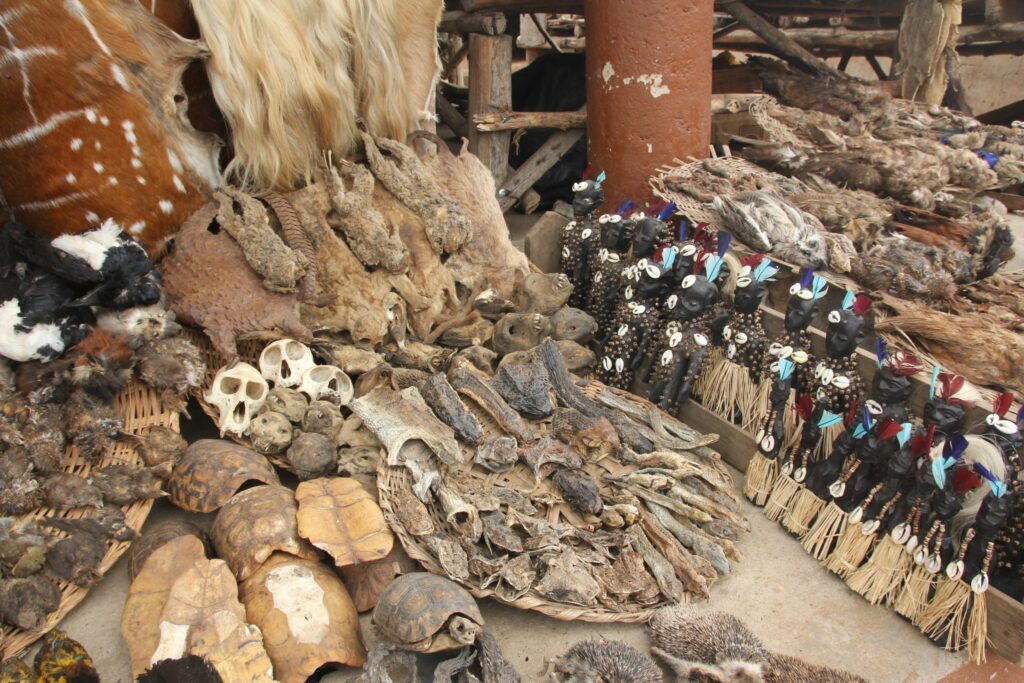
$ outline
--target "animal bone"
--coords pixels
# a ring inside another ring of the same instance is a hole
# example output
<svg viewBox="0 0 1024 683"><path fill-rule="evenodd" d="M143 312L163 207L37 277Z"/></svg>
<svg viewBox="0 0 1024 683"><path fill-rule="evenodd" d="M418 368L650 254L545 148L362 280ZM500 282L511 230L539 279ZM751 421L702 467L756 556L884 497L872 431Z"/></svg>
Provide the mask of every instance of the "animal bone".
<svg viewBox="0 0 1024 683"><path fill-rule="evenodd" d="M316 365L311 351L306 345L294 340L286 339L271 343L262 352L259 359L259 367L263 377L274 384L275 388L287 388L296 387L300 384L303 374L310 368Z"/></svg>
<svg viewBox="0 0 1024 683"><path fill-rule="evenodd" d="M241 437L248 433L252 419L263 405L269 393L269 387L257 369L246 363L239 363L233 367L221 369L215 377L210 389L204 396L204 400L218 408L219 413L218 424L221 436L229 432Z"/></svg>

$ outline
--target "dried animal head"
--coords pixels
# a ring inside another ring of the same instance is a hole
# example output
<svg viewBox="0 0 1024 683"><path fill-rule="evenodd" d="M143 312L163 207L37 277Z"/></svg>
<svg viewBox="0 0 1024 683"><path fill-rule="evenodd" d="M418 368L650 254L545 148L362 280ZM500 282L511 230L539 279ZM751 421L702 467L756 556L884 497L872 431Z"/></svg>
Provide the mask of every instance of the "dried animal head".
<svg viewBox="0 0 1024 683"><path fill-rule="evenodd" d="M263 411L269 410L283 415L292 423L299 423L308 407L309 399L298 390L276 387L269 392Z"/></svg>
<svg viewBox="0 0 1024 683"><path fill-rule="evenodd" d="M522 286L516 289L516 302L518 310L523 313L536 313L546 316L550 316L566 305L573 290L573 285L565 274L546 274L534 273L527 276Z"/></svg>
<svg viewBox="0 0 1024 683"><path fill-rule="evenodd" d="M291 445L293 438L293 429L292 425L286 416L280 413L267 411L262 413L251 421L250 436L253 448L259 453L266 455L275 455L284 451Z"/></svg>
<svg viewBox="0 0 1024 683"><path fill-rule="evenodd" d="M539 344L544 338L550 334L550 319L540 314L513 313L505 316L495 325L493 337L493 344L496 351L502 356L513 352L529 350Z"/></svg>
<svg viewBox="0 0 1024 683"><path fill-rule="evenodd" d="M592 339L598 328L597 323L593 316L579 309L568 307L563 307L551 317L552 331L552 338L557 341L566 340L575 342L582 345L587 343Z"/></svg>

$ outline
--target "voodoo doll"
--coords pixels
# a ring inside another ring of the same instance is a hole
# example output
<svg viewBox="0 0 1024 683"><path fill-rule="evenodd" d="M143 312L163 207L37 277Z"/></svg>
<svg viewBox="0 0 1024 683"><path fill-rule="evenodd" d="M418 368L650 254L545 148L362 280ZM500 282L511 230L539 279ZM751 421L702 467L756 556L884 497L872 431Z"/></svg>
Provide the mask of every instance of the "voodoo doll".
<svg viewBox="0 0 1024 683"><path fill-rule="evenodd" d="M709 362L698 383L698 390L704 407L726 420L735 421L749 431L763 419L768 410L768 393L771 387L771 382L764 382L765 392L761 395L768 338L763 325L763 314L759 308L768 293L767 284L780 269L762 255L743 257L734 293L731 313L728 322L723 329L717 352Z"/></svg>
<svg viewBox="0 0 1024 683"><path fill-rule="evenodd" d="M723 255L728 246L728 240L721 240L718 254L712 254L705 259L699 273L689 275L684 279L679 293L671 295L666 303L666 322L656 342L657 350L652 360L650 400L669 412L688 401L695 383L703 368L712 336L711 324L715 306L721 297L717 282L723 271L724 261Z"/></svg>
<svg viewBox="0 0 1024 683"><path fill-rule="evenodd" d="M583 179L573 185L574 197L573 205L574 219L565 226L560 237L560 272L566 275L575 288L568 303L571 307L580 308L584 306L590 283L591 253L599 250L599 227L594 213L604 200L604 193L602 186L606 175L602 172L594 181Z"/></svg>
<svg viewBox="0 0 1024 683"><path fill-rule="evenodd" d="M591 285L587 295L585 310L598 322L597 339L606 339L612 324L623 288L622 272L627 264L627 256L632 240L636 223L625 216L632 207L632 201L627 201L613 214L604 214L599 218L601 248L594 253L590 270L592 274Z"/></svg>
<svg viewBox="0 0 1024 683"><path fill-rule="evenodd" d="M1000 587L1010 588L1019 599L1024 583L1024 469L1021 464L1024 453L1024 408L1018 407L1015 420L1008 418L1013 399L1013 394L1005 393L996 398L992 412L986 419L987 424L984 436L1001 451L1008 464L1007 477L1008 495L1013 496L1013 512L1009 521L997 536L995 551L997 560L994 573L998 576Z"/></svg>
<svg viewBox="0 0 1024 683"><path fill-rule="evenodd" d="M762 421L762 427L755 437L757 449L748 466L744 482L744 495L757 506L763 506L767 501L779 472L778 456L780 451L784 445L785 431L783 414L789 403L795 363L787 359L780 359L774 363L775 375L770 383L769 410Z"/></svg>
<svg viewBox="0 0 1024 683"><path fill-rule="evenodd" d="M642 364L650 347L655 343L654 337L660 318L660 308L665 292L661 268L643 259L627 268L623 279L628 283L624 299L617 312L607 340L603 346L597 374L598 380L610 386L627 390L631 388L635 374Z"/></svg>

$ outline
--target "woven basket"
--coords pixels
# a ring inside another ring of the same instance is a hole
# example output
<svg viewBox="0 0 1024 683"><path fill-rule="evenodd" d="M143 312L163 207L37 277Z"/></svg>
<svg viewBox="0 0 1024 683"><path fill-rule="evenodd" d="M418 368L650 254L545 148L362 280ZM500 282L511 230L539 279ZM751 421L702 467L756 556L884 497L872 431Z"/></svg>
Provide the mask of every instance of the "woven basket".
<svg viewBox="0 0 1024 683"><path fill-rule="evenodd" d="M517 600L506 600L492 590L480 588L474 575L469 581L461 582L476 598L489 598L518 608L533 610L557 619L567 621L579 620L597 623L641 623L647 621L656 609L670 603L663 594L661 602L651 605L632 604L588 607L552 601L532 589ZM487 489L495 485L521 492L528 492L537 497L559 501L545 510L538 505L538 517L580 528L586 528L586 521L564 502L550 478L536 482L532 471L521 460L508 473L496 474L476 465L467 466L452 475L459 485L470 491ZM427 571L444 576L448 576L423 539L411 535L404 527L394 509L394 492L401 487L411 489L413 481L405 467L389 467L383 459L377 474L379 501L386 520L399 539L408 555L422 564ZM587 462L582 469L593 478L603 493L616 490L602 479L605 474L620 476L636 470L635 466L623 464L610 456L598 462ZM465 401L483 427L484 439L488 440L504 434L489 416L470 401ZM456 533L446 519L441 505L429 504L428 509L435 528L453 538ZM549 432L549 424L542 422L526 421L540 439ZM591 396L597 395L604 385L591 381L583 391ZM462 443L464 452L471 456L474 450Z"/></svg>
<svg viewBox="0 0 1024 683"><path fill-rule="evenodd" d="M179 414L165 409L154 390L134 380L116 400L114 407L124 423L124 430L131 434L144 434L149 428L160 426L178 430ZM49 616L41 629L30 631L4 626L0 631L0 660L18 656L36 641L58 625L63 618L87 596L89 589L66 583L59 583L62 596L58 609ZM127 444L117 444L105 454L96 467L118 464L144 465L136 450ZM154 500L144 500L122 507L128 526L138 532L143 525L153 505ZM99 575L104 575L130 546L130 542L111 542L98 570ZM80 458L75 448L69 446L65 456L65 472L87 475L93 466ZM27 519L54 518L77 518L83 516L82 509L60 512L50 509L39 509L23 518Z"/></svg>

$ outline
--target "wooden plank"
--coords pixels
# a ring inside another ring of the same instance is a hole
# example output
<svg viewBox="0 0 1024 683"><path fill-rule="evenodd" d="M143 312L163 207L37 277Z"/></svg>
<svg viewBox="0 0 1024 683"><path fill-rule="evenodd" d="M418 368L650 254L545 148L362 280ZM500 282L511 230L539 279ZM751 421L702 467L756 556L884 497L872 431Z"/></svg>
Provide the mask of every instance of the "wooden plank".
<svg viewBox="0 0 1024 683"><path fill-rule="evenodd" d="M712 446L728 464L741 472L745 472L757 448L753 438L737 426L724 420L694 401L689 401L676 413L677 417L688 425L705 434L719 434L719 441Z"/></svg>
<svg viewBox="0 0 1024 683"><path fill-rule="evenodd" d="M573 112L503 112L488 114L481 114L474 116L474 122L478 130L486 132L505 131L511 131L530 128L545 128L565 130L579 128L585 128L587 124L586 107Z"/></svg>
<svg viewBox="0 0 1024 683"><path fill-rule="evenodd" d="M507 17L501 12L478 12L474 13L455 11L443 13L438 29L440 32L461 34L474 33L489 35L501 35L507 30Z"/></svg>
<svg viewBox="0 0 1024 683"><path fill-rule="evenodd" d="M1008 125L1014 121L1024 119L1024 98L996 109L992 110L977 117L980 122L993 125Z"/></svg>
<svg viewBox="0 0 1024 683"><path fill-rule="evenodd" d="M445 124L460 138L465 138L468 134L468 124L465 117L462 113L457 110L447 97L439 93L436 100L437 112L440 119Z"/></svg>
<svg viewBox="0 0 1024 683"><path fill-rule="evenodd" d="M583 136L585 131L575 129L567 131L559 131L552 134L547 141L502 184L499 193L499 202L504 212L512 208L521 197Z"/></svg>
<svg viewBox="0 0 1024 683"><path fill-rule="evenodd" d="M489 36L478 34L470 34L470 52L469 116L511 110L511 69L513 40L511 36ZM471 126L468 132L470 151L477 155L499 184L504 180L508 163L511 132L484 133Z"/></svg>
<svg viewBox="0 0 1024 683"><path fill-rule="evenodd" d="M1024 604L994 588L990 588L988 592L988 634L992 647L998 654L1012 663L1019 666L1024 665Z"/></svg>

